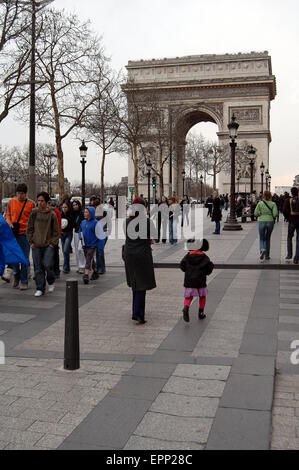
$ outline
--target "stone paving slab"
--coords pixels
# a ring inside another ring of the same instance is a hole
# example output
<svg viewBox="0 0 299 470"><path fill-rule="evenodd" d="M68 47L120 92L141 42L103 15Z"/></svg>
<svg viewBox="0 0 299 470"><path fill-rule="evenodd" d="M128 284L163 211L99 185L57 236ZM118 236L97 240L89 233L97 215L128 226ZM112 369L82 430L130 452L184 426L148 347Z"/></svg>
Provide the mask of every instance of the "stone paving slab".
<svg viewBox="0 0 299 470"><path fill-rule="evenodd" d="M260 411L239 409L227 408L219 408L211 430L206 448L208 450L269 450L271 414L269 411Z"/></svg>

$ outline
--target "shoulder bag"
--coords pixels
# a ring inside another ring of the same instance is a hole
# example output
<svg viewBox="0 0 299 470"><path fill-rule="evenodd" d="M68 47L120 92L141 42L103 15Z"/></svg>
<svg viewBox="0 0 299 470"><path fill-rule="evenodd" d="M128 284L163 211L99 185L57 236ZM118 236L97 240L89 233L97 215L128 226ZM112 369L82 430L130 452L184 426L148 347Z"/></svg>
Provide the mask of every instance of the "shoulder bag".
<svg viewBox="0 0 299 470"><path fill-rule="evenodd" d="M12 227L12 231L15 237L17 237L19 234L20 224L19 222L22 215L24 209L27 202L27 198L24 202L23 206L16 222L14 222Z"/></svg>

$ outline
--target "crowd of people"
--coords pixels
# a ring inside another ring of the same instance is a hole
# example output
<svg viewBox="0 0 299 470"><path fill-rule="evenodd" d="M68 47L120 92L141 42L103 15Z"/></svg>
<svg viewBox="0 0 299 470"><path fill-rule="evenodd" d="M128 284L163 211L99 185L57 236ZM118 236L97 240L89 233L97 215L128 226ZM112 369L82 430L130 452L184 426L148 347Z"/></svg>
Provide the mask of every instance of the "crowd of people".
<svg viewBox="0 0 299 470"><path fill-rule="evenodd" d="M46 192L40 191L35 202L27 198L27 184L19 184L16 188L16 196L9 201L4 219L1 215L0 224L0 274L3 280L10 282L10 277L13 273L13 289L27 290L30 273L29 255L31 249L36 287L35 296L39 297L48 292L54 292L55 282L60 276L60 256L59 239L63 257L62 270L65 275L70 273L70 257L73 242L75 254L77 273L82 275L83 283L87 284L106 272L104 249L112 229L111 221L114 204L112 198L106 206L98 196L92 196L87 207L83 210L79 199L72 199L66 194L59 207ZM172 246L178 242L178 227L189 223L190 200L186 195L180 202L175 192L170 197L162 196L151 212L151 217L147 217L146 202L142 195L134 199L125 223L125 231L126 239L123 251L128 286L132 289L132 319L140 324L145 324L145 305L146 291L156 287L151 244L168 241ZM258 222L261 261L270 260L270 244L273 227L281 212L288 225L287 248L286 260L293 260L294 265L299 263L299 206L298 187L292 187L290 196L287 192L282 198L272 194L269 190L258 196L253 195L245 200L238 194L236 198L236 207L250 206L249 216ZM180 267L185 273L183 319L189 323L189 308L194 297L199 297L198 319L204 319L207 292L206 277L213 271L213 264L205 253L209 248L208 240L188 240L188 254L181 260ZM220 224L224 211L228 210L230 201L228 195L220 195L215 191L206 201L207 214L215 224L214 234L220 235ZM146 236L132 236L128 230L132 221L138 227L143 217L145 222ZM295 253L293 257L293 238L296 231ZM4 262L8 266L3 274Z"/></svg>
<svg viewBox="0 0 299 470"><path fill-rule="evenodd" d="M76 259L77 273L82 274L84 284L88 284L90 280L97 280L100 274L105 274L106 270L104 251L111 229L111 213L110 206L105 206L97 196L91 196L89 206L83 211L79 199L72 200L67 194L63 199L61 205L57 207L56 202L52 202L48 193L43 191L37 195L36 203L27 198L27 184L19 184L16 188L16 196L10 199L5 214L6 223L11 229L15 239L24 257L21 263L6 263L6 269L1 278L9 283L13 274L13 288L27 291L30 272L29 256L31 249L36 287L35 297L44 295L48 284L48 292L53 292L55 287L55 280L60 277L59 241L60 239L63 258L63 265L62 270L64 274L70 274L70 254L72 250L72 244L73 238Z"/></svg>

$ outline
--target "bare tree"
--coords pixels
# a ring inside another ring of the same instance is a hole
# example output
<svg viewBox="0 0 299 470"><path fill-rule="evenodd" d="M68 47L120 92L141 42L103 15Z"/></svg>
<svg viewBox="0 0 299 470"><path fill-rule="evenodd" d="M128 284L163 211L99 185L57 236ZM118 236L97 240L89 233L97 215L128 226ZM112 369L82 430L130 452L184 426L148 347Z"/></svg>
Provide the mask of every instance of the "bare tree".
<svg viewBox="0 0 299 470"><path fill-rule="evenodd" d="M136 197L138 194L138 177L144 173L146 154L149 150L150 134L150 130L152 126L154 111L149 96L138 91L138 87L133 80L128 80L122 88L124 92L119 110L120 132L120 140L124 143L129 154L132 159L134 167L134 192ZM125 151L123 147L119 146L119 151L124 153Z"/></svg>
<svg viewBox="0 0 299 470"><path fill-rule="evenodd" d="M0 0L0 124L8 115L10 110L14 108L24 101L28 97L30 93L25 94L18 89L23 82L30 67L29 61L31 50L31 46L29 38L30 21L29 12L29 4L20 0Z"/></svg>
<svg viewBox="0 0 299 470"><path fill-rule="evenodd" d="M91 141L101 148L101 168L100 175L101 199L104 200L104 182L106 157L110 154L115 152L117 148L117 141L120 135L120 122L118 118L118 109L120 98L120 81L119 76L112 76L107 86L102 89L102 83L96 83L96 94L97 98L91 107L83 124L87 131L87 140Z"/></svg>
<svg viewBox="0 0 299 470"><path fill-rule="evenodd" d="M58 171L59 192L60 198L64 193L64 160L62 142L76 128L81 126L89 109L97 99L96 84L102 84L102 91L109 81L106 77L107 60L104 55L100 39L91 31L89 22L83 23L73 14L67 14L63 11L47 10L42 15L40 32L36 47L36 80L44 84L37 94L36 101L37 125L54 132L55 137Z"/></svg>

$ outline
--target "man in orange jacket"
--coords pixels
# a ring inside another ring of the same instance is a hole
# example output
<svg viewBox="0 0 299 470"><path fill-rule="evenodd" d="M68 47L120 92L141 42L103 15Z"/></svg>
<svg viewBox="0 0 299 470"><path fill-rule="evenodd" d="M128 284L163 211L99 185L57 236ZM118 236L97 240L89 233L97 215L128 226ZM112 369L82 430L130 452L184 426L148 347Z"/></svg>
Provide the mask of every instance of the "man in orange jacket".
<svg viewBox="0 0 299 470"><path fill-rule="evenodd" d="M16 188L16 196L9 201L6 213L6 220L9 225L13 229L16 240L20 246L27 260L29 261L30 246L26 236L26 233L28 221L33 208L35 207L35 203L31 200L27 198L27 188L26 184L19 184ZM28 289L28 267L24 264L14 266L14 278L13 287L22 290Z"/></svg>

